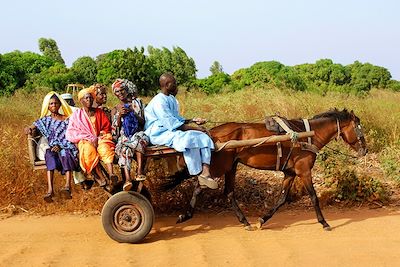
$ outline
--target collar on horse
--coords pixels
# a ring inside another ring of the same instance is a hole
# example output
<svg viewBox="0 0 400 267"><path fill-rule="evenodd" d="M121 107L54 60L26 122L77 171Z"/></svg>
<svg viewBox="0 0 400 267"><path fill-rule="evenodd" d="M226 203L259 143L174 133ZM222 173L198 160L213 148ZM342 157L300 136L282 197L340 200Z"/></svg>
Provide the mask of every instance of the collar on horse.
<svg viewBox="0 0 400 267"><path fill-rule="evenodd" d="M284 170L289 160L292 153L294 147L300 147L301 150L309 151L313 153L317 154L319 151L318 147L313 144L312 141L312 137L308 137L306 142L304 142L298 141L298 133L292 130L280 117L276 116L275 116L271 118L273 118L285 132L291 136L292 145L290 149L289 153L282 167L283 168L280 168L280 164L282 155L283 155L282 151L282 147L280 142L277 142L277 153L276 170ZM304 126L306 131L310 131L311 129L308 119L303 119ZM338 138L340 135L340 128L338 123Z"/></svg>

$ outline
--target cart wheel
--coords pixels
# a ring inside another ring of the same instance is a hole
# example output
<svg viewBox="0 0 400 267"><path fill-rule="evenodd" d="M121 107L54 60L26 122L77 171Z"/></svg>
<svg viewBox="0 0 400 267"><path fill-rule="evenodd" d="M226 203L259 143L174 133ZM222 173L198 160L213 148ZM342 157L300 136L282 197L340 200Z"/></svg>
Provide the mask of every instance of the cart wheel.
<svg viewBox="0 0 400 267"><path fill-rule="evenodd" d="M109 237L118 242L125 243L137 243L144 239L151 230L154 220L154 211L152 206L148 200L142 195L136 192L129 191L131 192L120 192L110 197L104 205L102 211L102 222L104 230L109 236Z"/></svg>

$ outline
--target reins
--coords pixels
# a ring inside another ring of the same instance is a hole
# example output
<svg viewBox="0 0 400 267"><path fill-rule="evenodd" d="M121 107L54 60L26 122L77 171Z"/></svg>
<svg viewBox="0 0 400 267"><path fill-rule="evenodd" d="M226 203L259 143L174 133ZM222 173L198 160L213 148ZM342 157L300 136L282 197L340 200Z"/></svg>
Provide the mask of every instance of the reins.
<svg viewBox="0 0 400 267"><path fill-rule="evenodd" d="M337 154L340 154L351 158L355 158L355 159L358 157L345 153L344 153L336 149L334 149L330 147L327 145L325 145L325 147L331 150Z"/></svg>

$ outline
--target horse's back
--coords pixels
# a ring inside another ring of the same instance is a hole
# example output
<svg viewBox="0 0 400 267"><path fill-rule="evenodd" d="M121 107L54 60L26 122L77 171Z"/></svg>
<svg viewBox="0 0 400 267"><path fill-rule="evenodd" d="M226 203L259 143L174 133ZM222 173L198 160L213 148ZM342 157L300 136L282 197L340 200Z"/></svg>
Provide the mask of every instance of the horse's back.
<svg viewBox="0 0 400 267"><path fill-rule="evenodd" d="M274 135L274 133L267 130L264 123L243 123L232 122L226 123L215 127L210 130L211 137L214 141L225 142L231 140L244 140L257 138Z"/></svg>

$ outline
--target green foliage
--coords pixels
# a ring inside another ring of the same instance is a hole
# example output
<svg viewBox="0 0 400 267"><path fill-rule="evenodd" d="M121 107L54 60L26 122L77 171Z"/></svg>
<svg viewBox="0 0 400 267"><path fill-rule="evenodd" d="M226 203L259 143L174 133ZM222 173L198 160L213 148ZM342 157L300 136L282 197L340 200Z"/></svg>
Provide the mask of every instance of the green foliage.
<svg viewBox="0 0 400 267"><path fill-rule="evenodd" d="M78 58L73 64L70 71L66 68L56 42L52 39L39 38L39 48L44 56L29 52L14 51L0 56L0 95L9 95L14 93L17 89L25 87L31 91L36 86L52 85L50 87L60 89L65 82L77 82L88 85L98 82L109 85L117 78L125 78L134 82L138 87L141 95L152 95L158 90L158 79L162 73L171 72L176 78L178 84L189 87L196 86L208 94L213 93L219 93L223 89L234 91L247 87L262 88L298 91L312 91L324 95L335 92L365 96L369 94L372 88L385 89L400 91L400 81L391 80L391 73L385 68L356 61L352 64L345 66L335 63L330 59L321 59L312 64L303 64L295 66L286 66L276 61L258 62L248 68L239 69L230 76L223 72L222 65L215 60L210 68L212 75L204 79L196 80L196 66L194 60L188 56L182 48L174 46L172 50L164 47L160 49L148 45L146 56L144 47L122 50L115 50L98 56L96 60L87 56ZM54 79L48 77L51 73L55 75ZM58 66L47 70L58 62Z"/></svg>
<svg viewBox="0 0 400 267"><path fill-rule="evenodd" d="M233 73L231 78L238 86L240 88L251 85L256 86L262 86L266 84L277 86L279 88L286 88L295 90L302 91L306 89L306 85L301 77L298 73L297 70L291 67L287 67L280 63L276 61L269 61L267 62L259 62L253 65L249 68L239 70Z"/></svg>
<svg viewBox="0 0 400 267"><path fill-rule="evenodd" d="M214 61L209 70L210 70L211 74L212 75L216 75L223 72L223 70L222 66L218 61Z"/></svg>
<svg viewBox="0 0 400 267"><path fill-rule="evenodd" d="M362 91L369 91L372 87L381 88L386 88L391 78L390 72L385 68L377 66L371 65L373 64L367 63L363 64L357 61L347 67L351 70L351 80L350 84L355 87L357 92Z"/></svg>
<svg viewBox="0 0 400 267"><path fill-rule="evenodd" d="M54 61L47 57L35 53L29 52L25 52L15 51L13 52L7 53L1 56L0 65L0 95L9 95L14 93L18 89L25 86L28 79L33 75L37 74L53 65L54 65Z"/></svg>
<svg viewBox="0 0 400 267"><path fill-rule="evenodd" d="M400 184L400 156L399 154L400 146L395 146L391 147L387 146L382 152L382 154L380 158L381 165L384 171L386 176Z"/></svg>
<svg viewBox="0 0 400 267"><path fill-rule="evenodd" d="M97 69L97 65L94 59L88 56L84 56L77 59L72 65L71 70L74 74L76 78L76 81L87 86L94 84L96 81Z"/></svg>
<svg viewBox="0 0 400 267"><path fill-rule="evenodd" d="M318 164L321 165L324 173L325 183L332 193L333 197L338 200L357 201L376 201L374 200L385 201L388 199L388 192L382 183L378 179L364 173L355 172L356 160L348 158L345 154L334 154L330 151L322 151L319 156L318 160Z"/></svg>
<svg viewBox="0 0 400 267"><path fill-rule="evenodd" d="M155 48L151 46L148 46L149 59L153 67L154 67L155 75L158 79L163 73L168 72L172 73L175 77L178 84L183 85L189 85L195 81L196 77L196 67L195 63L193 59L187 56L186 52L180 47L173 47L172 51L164 47L161 49Z"/></svg>
<svg viewBox="0 0 400 267"><path fill-rule="evenodd" d="M149 60L145 55L143 46L139 49L135 47L133 50L129 48L126 50L115 50L109 53L101 55L97 58L97 81L104 84L111 84L118 78L125 78L135 83L138 87L140 91L140 94L148 95L154 93L157 87L157 82L158 78L155 74L154 69Z"/></svg>
<svg viewBox="0 0 400 267"><path fill-rule="evenodd" d="M208 94L215 93L219 93L224 87L228 86L231 81L231 79L229 75L225 73L221 72L210 76L206 78L196 80L196 85L202 89L202 90Z"/></svg>
<svg viewBox="0 0 400 267"><path fill-rule="evenodd" d="M46 39L47 38L40 38L38 42L39 44L39 49L43 54L43 55L48 57L55 61L63 65L65 65L65 63L61 55L61 53L57 45L56 41L50 38Z"/></svg>
<svg viewBox="0 0 400 267"><path fill-rule="evenodd" d="M67 84L76 82L76 78L73 72L68 69L62 64L56 63L55 65L45 70L40 73L33 75L31 77L27 83L27 89L32 90L39 87L45 87L50 88L53 90L61 92L65 90Z"/></svg>
<svg viewBox="0 0 400 267"><path fill-rule="evenodd" d="M391 80L388 82L388 86L387 87L392 90L398 92L400 92L400 81L395 80Z"/></svg>
<svg viewBox="0 0 400 267"><path fill-rule="evenodd" d="M340 200L361 201L373 201L377 200L382 201L386 201L388 197L388 193L380 181L370 176L366 175L357 175L354 170L339 170L336 175L336 177L332 177L331 181L336 188L336 198Z"/></svg>

